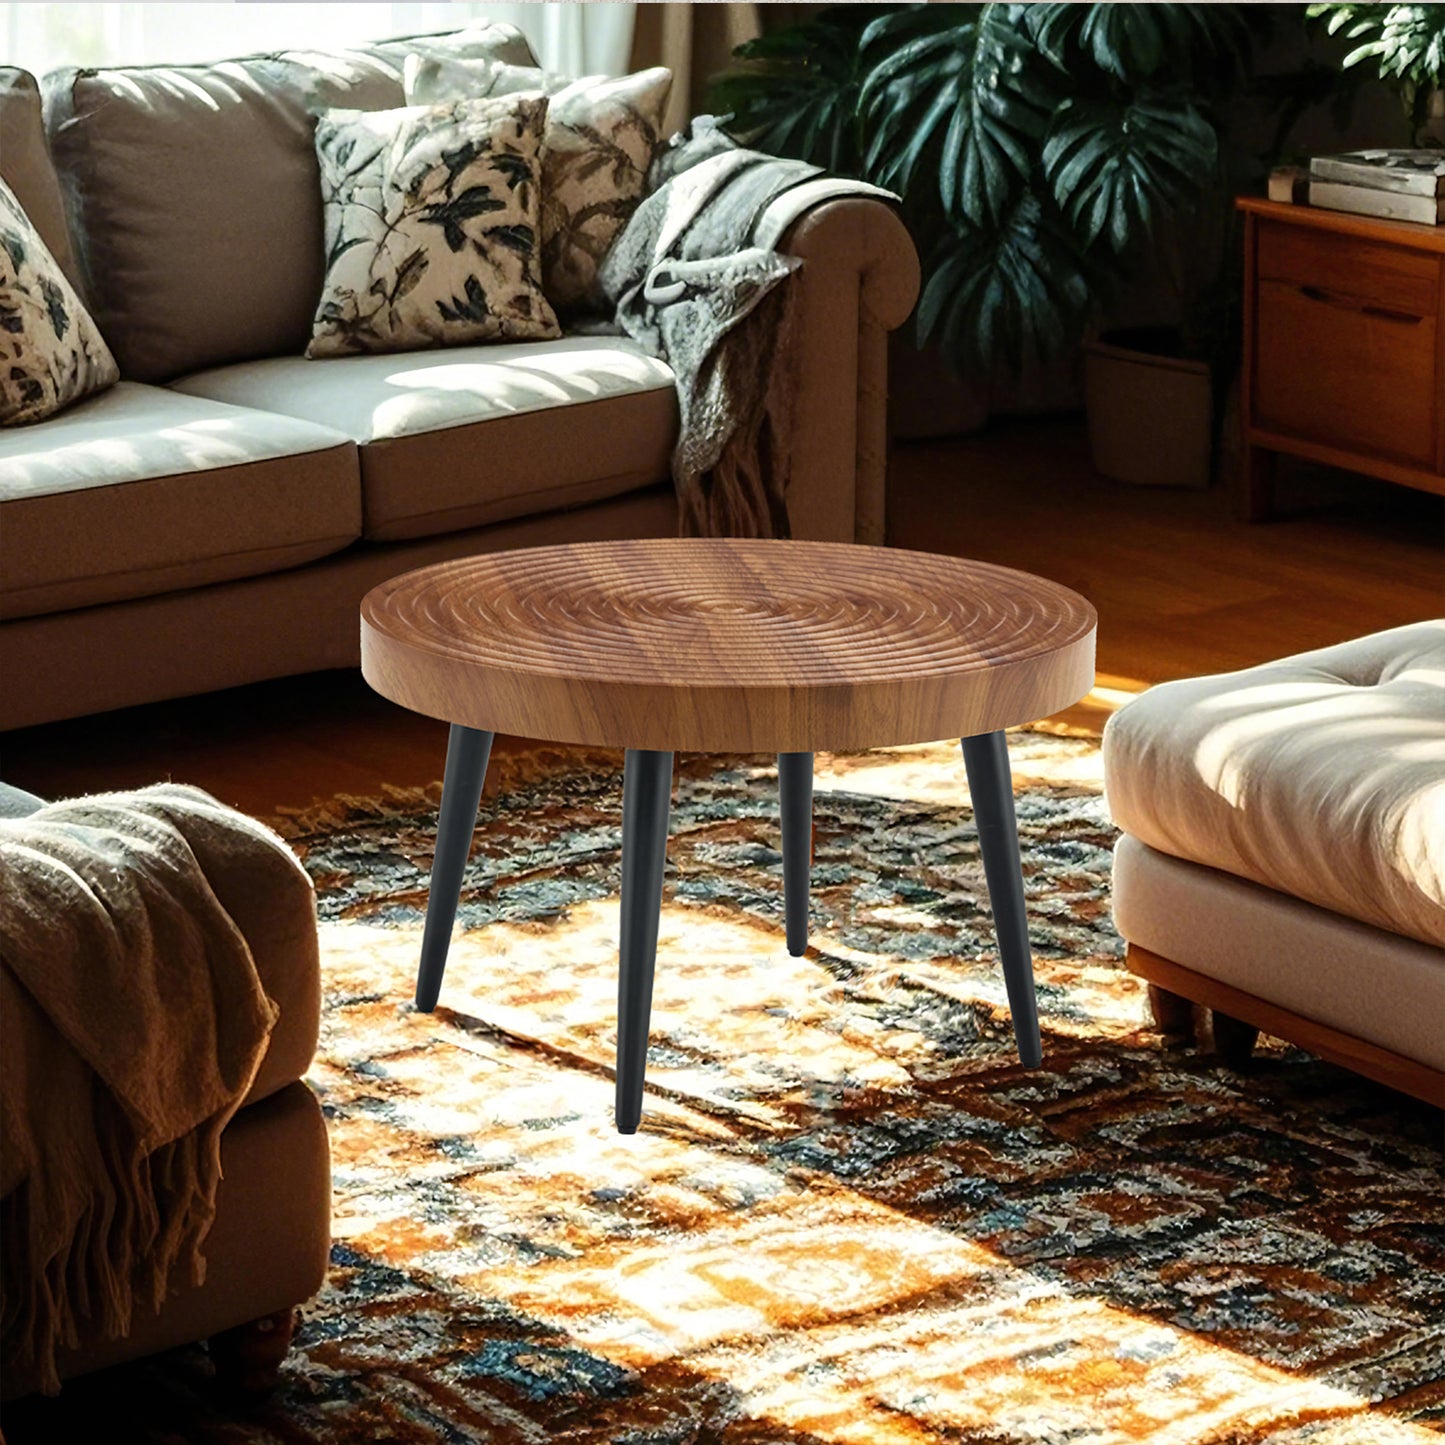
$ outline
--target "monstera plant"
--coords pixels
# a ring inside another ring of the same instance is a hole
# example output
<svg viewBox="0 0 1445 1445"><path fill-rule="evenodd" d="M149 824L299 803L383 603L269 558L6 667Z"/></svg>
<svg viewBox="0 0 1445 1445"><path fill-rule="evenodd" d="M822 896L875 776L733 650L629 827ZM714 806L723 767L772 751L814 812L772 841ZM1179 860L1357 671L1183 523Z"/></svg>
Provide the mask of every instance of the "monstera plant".
<svg viewBox="0 0 1445 1445"><path fill-rule="evenodd" d="M842 6L739 48L739 65L716 81L711 102L745 142L899 190L926 269L917 322L921 341L937 341L955 367L1006 371L1063 354L1076 344L1109 297L1172 235L1176 252L1202 211L1223 211L1219 105L1241 82L1251 49L1250 7L1231 4L1033 4Z"/></svg>

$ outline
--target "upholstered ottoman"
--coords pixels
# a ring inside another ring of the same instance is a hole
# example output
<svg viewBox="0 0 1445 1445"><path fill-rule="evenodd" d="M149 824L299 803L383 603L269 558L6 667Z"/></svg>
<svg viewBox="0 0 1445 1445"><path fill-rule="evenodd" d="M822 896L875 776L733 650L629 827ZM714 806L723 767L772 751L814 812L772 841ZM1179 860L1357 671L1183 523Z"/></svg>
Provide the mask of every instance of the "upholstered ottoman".
<svg viewBox="0 0 1445 1445"><path fill-rule="evenodd" d="M1212 1012L1216 1044L1225 1055L1246 1056L1260 1028L1417 1097L1445 1104L1445 620L1407 626L1243 671L1163 684L1133 700L1112 718L1104 734L1105 787L1112 816L1123 832L1115 853L1114 914L1131 970L1149 980L1156 1023L1167 1032L1188 1030L1197 1004Z"/></svg>

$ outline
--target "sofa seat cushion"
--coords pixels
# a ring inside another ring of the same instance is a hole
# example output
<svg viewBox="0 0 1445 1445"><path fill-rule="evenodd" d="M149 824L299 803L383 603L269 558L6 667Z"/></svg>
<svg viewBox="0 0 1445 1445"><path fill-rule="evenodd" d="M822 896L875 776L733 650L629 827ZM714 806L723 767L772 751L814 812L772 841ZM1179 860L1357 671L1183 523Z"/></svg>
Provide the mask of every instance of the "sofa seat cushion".
<svg viewBox="0 0 1445 1445"><path fill-rule="evenodd" d="M676 392L671 369L626 338L572 336L550 341L448 348L444 351L317 360L278 358L205 371L174 383L184 393L316 420L359 444L365 537L390 541L436 534L616 496L666 479L677 430Z"/></svg>
<svg viewBox="0 0 1445 1445"><path fill-rule="evenodd" d="M360 494L355 447L344 434L311 423L125 382L38 425L0 431L0 617L28 616L166 592L273 571L333 553L357 538L360 530Z"/></svg>
<svg viewBox="0 0 1445 1445"><path fill-rule="evenodd" d="M1158 851L1216 869L1422 942L1445 946L1445 657L1445 620L1400 628L1238 672L1163 684L1139 696L1111 719L1104 736L1106 790L1111 813L1121 829Z"/></svg>

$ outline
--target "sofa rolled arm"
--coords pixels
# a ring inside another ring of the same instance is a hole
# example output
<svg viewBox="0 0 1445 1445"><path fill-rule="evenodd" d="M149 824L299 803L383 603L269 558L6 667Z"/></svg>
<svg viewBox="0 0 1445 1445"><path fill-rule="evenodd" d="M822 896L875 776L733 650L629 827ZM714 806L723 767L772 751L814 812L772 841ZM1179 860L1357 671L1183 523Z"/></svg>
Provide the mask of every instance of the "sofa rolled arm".
<svg viewBox="0 0 1445 1445"><path fill-rule="evenodd" d="M783 234L778 249L804 261L791 283L796 286L792 356L792 464L787 497L791 534L797 538L881 544L884 540L887 449L887 334L907 320L919 295L920 267L913 241L893 206L873 197L847 196L824 201L801 214Z"/></svg>

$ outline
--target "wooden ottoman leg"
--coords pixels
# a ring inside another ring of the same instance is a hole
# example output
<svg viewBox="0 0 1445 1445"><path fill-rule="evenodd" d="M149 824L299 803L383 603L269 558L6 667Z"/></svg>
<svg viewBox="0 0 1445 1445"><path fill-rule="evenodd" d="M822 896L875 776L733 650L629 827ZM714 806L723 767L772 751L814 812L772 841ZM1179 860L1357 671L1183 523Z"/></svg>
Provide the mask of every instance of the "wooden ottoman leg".
<svg viewBox="0 0 1445 1445"><path fill-rule="evenodd" d="M668 831L673 753L630 749L625 754L622 841L622 869L615 1112L616 1126L621 1134L635 1134L640 1121L648 1044L650 1013Z"/></svg>
<svg viewBox="0 0 1445 1445"><path fill-rule="evenodd" d="M1167 990L1157 984L1149 982L1147 988L1149 1009L1155 1028L1162 1034L1188 1038L1194 1035L1194 1006L1191 1000Z"/></svg>
<svg viewBox="0 0 1445 1445"><path fill-rule="evenodd" d="M294 1334L297 1312L291 1307L212 1336L206 1343L218 1381L224 1389L247 1394L262 1394L274 1388Z"/></svg>
<svg viewBox="0 0 1445 1445"><path fill-rule="evenodd" d="M1029 1069L1040 1066L1042 1054L1011 777L1005 734L1000 731L962 739L962 747L999 949L1021 1062Z"/></svg>
<svg viewBox="0 0 1445 1445"><path fill-rule="evenodd" d="M420 1011L433 1011L439 995L463 876L476 824L477 812L494 734L453 724L450 730L437 835L424 930L415 1004Z"/></svg>
<svg viewBox="0 0 1445 1445"><path fill-rule="evenodd" d="M1211 1010L1211 1027L1214 1051L1220 1059L1230 1067L1236 1069L1244 1068L1250 1060L1259 1032L1258 1028L1235 1018L1216 1008Z"/></svg>
<svg viewBox="0 0 1445 1445"><path fill-rule="evenodd" d="M804 955L808 944L812 831L812 806L814 757L810 751L778 754L778 763L785 905L786 945L790 955L796 957Z"/></svg>

